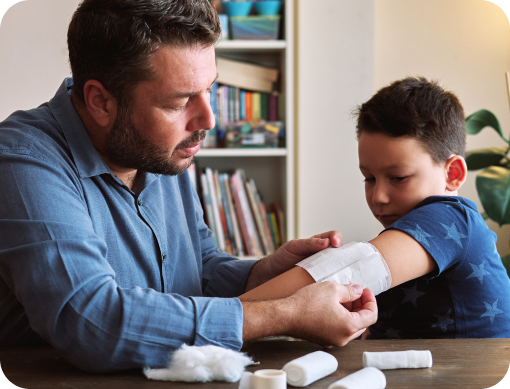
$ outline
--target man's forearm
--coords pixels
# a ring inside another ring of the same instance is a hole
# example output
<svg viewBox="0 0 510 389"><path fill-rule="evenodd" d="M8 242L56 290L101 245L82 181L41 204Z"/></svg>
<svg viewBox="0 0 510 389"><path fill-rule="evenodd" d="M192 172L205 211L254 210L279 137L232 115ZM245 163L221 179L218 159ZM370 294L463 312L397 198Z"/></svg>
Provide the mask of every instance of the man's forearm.
<svg viewBox="0 0 510 389"><path fill-rule="evenodd" d="M294 321L293 305L291 300L284 299L279 300L248 302L243 302L243 342L251 341L263 337L278 335L287 335L293 333L291 325Z"/></svg>
<svg viewBox="0 0 510 389"><path fill-rule="evenodd" d="M342 346L352 339L360 335L366 327L375 322L377 317L377 306L372 292L367 289L363 291L359 286L351 285L342 286L330 281L306 286L289 297L275 300L259 301L241 301L243 306L243 342L250 341L262 337L274 335L288 335L304 339L324 345Z"/></svg>

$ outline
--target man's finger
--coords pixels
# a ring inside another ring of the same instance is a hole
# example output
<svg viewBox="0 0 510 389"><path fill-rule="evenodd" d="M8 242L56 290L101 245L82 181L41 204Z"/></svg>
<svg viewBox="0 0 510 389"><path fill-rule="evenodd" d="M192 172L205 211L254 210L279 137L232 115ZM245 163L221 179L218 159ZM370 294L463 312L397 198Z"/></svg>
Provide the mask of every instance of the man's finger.
<svg viewBox="0 0 510 389"><path fill-rule="evenodd" d="M314 235L312 238L325 239L329 239L330 245L334 247L340 247L341 244L343 239L341 233L338 231L333 231L330 231Z"/></svg>
<svg viewBox="0 0 510 389"><path fill-rule="evenodd" d="M351 302L356 300L360 298L363 294L363 290L361 286L356 284L340 285L335 283L331 281L324 281L326 282L330 282L335 285L336 291L336 296L340 304Z"/></svg>

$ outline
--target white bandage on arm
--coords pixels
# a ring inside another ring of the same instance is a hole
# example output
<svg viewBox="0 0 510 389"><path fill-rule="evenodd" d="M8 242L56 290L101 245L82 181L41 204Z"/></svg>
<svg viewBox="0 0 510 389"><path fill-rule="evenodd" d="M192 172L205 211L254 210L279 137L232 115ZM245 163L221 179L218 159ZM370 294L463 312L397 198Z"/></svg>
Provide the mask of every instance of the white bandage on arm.
<svg viewBox="0 0 510 389"><path fill-rule="evenodd" d="M333 281L343 285L354 283L370 289L377 295L389 289L392 281L389 269L384 259L377 249L371 243L361 242L351 242L336 248L327 248L296 264L304 269L313 277L316 282Z"/></svg>

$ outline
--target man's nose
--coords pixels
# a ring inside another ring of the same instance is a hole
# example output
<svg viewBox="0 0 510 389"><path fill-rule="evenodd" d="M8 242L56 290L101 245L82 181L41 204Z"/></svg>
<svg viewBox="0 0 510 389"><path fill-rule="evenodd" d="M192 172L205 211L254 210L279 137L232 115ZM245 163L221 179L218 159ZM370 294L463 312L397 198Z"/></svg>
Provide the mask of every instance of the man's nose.
<svg viewBox="0 0 510 389"><path fill-rule="evenodd" d="M215 118L210 102L210 93L205 93L198 96L196 107L196 114L194 122L193 130L202 130L200 129L209 130L215 127Z"/></svg>

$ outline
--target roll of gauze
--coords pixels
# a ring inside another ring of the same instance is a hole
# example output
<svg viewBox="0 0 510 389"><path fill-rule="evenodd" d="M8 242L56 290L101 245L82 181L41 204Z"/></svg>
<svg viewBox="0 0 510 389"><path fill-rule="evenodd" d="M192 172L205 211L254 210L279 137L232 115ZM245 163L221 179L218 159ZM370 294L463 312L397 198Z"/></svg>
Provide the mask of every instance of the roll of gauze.
<svg viewBox="0 0 510 389"><path fill-rule="evenodd" d="M338 365L338 361L334 356L322 351L317 351L291 361L284 366L282 370L287 371L287 384L297 387L304 387L336 371Z"/></svg>
<svg viewBox="0 0 510 389"><path fill-rule="evenodd" d="M246 371L245 370L242 374L239 384L239 389L255 389L254 386L254 374L250 372Z"/></svg>
<svg viewBox="0 0 510 389"><path fill-rule="evenodd" d="M432 353L428 350L410 350L406 351L378 352L363 352L363 367L375 367L382 370L387 369L416 368L427 368L432 366Z"/></svg>
<svg viewBox="0 0 510 389"><path fill-rule="evenodd" d="M347 376L338 381L335 382L328 387L328 389L384 389L386 386L386 379L384 373L377 369L373 367L367 367Z"/></svg>

